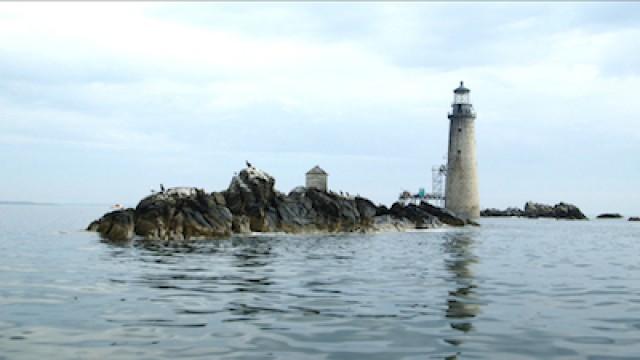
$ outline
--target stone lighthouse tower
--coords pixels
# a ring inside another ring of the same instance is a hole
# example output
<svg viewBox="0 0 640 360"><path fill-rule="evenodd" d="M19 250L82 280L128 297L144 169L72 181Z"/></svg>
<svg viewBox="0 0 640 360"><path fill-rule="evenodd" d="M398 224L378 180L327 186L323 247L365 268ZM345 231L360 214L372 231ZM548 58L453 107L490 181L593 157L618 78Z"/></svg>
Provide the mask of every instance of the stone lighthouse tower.
<svg viewBox="0 0 640 360"><path fill-rule="evenodd" d="M477 170L475 130L475 121L476 115L469 98L470 90L464 87L463 81L454 91L454 98L452 106L452 111L448 116L450 124L447 173L445 193L445 207L464 219L477 219L480 215Z"/></svg>

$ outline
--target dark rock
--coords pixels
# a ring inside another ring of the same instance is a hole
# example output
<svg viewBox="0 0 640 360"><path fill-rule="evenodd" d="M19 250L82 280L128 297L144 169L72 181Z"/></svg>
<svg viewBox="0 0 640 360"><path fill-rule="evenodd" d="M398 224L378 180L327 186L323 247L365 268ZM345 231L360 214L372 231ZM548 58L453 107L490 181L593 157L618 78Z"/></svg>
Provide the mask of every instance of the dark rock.
<svg viewBox="0 0 640 360"><path fill-rule="evenodd" d="M275 190L275 179L265 172L249 166L235 175L226 191L209 193L195 188L174 188L147 196L139 202L136 208L107 214L89 225L88 229L99 232L105 237L111 239L131 239L135 235L146 239L169 240L182 240L228 236L233 233L274 232L300 233L305 232L353 232L416 228L429 228L443 225L464 226L466 222L447 210L425 203L405 206L396 202L389 210L383 206L377 206L368 199L361 197L346 197L335 193L312 188L298 187L286 195Z"/></svg>
<svg viewBox="0 0 640 360"><path fill-rule="evenodd" d="M276 194L274 189L275 179L265 172L264 172L253 167L249 167L244 169L238 174L233 177L228 189L224 194L226 205L233 214L253 214L254 216L265 215L260 210L272 205Z"/></svg>
<svg viewBox="0 0 640 360"><path fill-rule="evenodd" d="M290 194L289 197L281 199L278 203L277 209L280 219L280 225L283 231L291 233L310 232L317 230L316 225L313 220L316 216L316 214L310 199L309 199L302 193L296 193L294 194Z"/></svg>
<svg viewBox="0 0 640 360"><path fill-rule="evenodd" d="M124 241L131 240L134 236L134 209L126 209L124 210L118 210L105 214L102 218L91 223L87 230L99 232L103 238L113 241Z"/></svg>
<svg viewBox="0 0 640 360"><path fill-rule="evenodd" d="M396 201L389 210L390 214L394 217L399 218L403 218L407 219L416 225L417 228L425 228L436 222L436 217L430 214L418 206L414 205L415 204L404 205Z"/></svg>
<svg viewBox="0 0 640 360"><path fill-rule="evenodd" d="M274 188L275 183L275 179L265 172L253 167L247 167L234 176L228 189L224 194L226 205L234 216L248 216L251 231L258 232L273 232L278 230L278 220L276 206L277 193Z"/></svg>
<svg viewBox="0 0 640 360"><path fill-rule="evenodd" d="M559 203L554 206L530 202L526 202L524 209L524 216L531 218L537 218L541 217L546 218L566 219L575 220L582 220L587 218L576 205L568 204L563 202Z"/></svg>
<svg viewBox="0 0 640 360"><path fill-rule="evenodd" d="M100 219L98 219L93 221L89 224L89 225L86 230L88 231L97 232L99 228L100 223Z"/></svg>
<svg viewBox="0 0 640 360"><path fill-rule="evenodd" d="M388 208L384 205L380 205L379 207L378 205L376 212L376 216L378 216L389 215L390 213Z"/></svg>
<svg viewBox="0 0 640 360"><path fill-rule="evenodd" d="M225 196L224 197L225 194L221 192L212 192L211 195L215 201L217 205L225 206L226 207L227 206Z"/></svg>
<svg viewBox="0 0 640 360"><path fill-rule="evenodd" d="M481 211L481 216L486 217L513 217L511 216L535 218L575 219L574 220L588 219L575 205L574 205L561 202L553 206L544 204L536 203L529 201L525 205L523 210L515 207L510 207L504 210L497 209L493 208L487 209Z"/></svg>
<svg viewBox="0 0 640 360"><path fill-rule="evenodd" d="M476 226L480 226L480 224L479 223L475 221L470 219L466 219L465 222L468 225Z"/></svg>
<svg viewBox="0 0 640 360"><path fill-rule="evenodd" d="M480 211L480 216L483 217L497 217L506 216L503 210L500 210L496 208L487 208L489 209L484 209Z"/></svg>
<svg viewBox="0 0 640 360"><path fill-rule="evenodd" d="M356 197L355 201L357 209L360 215L360 220L363 225L368 226L372 224L374 218L377 214L378 210L377 206L373 204L370 200L360 197Z"/></svg>
<svg viewBox="0 0 640 360"><path fill-rule="evenodd" d="M598 219L618 219L624 217L620 214L616 213L604 213L597 216Z"/></svg>
<svg viewBox="0 0 640 360"><path fill-rule="evenodd" d="M417 228L435 227L444 224L452 226L465 226L465 221L457 216L452 212L446 209L433 206L433 205L423 202L419 205L410 204L405 206L398 202L395 202L389 210L389 214L397 218L405 218L416 224Z"/></svg>
<svg viewBox="0 0 640 360"><path fill-rule="evenodd" d="M550 218L554 217L554 210L552 206L544 204L536 203L530 201L525 204L524 209L524 216L531 218L546 217Z"/></svg>
<svg viewBox="0 0 640 360"><path fill-rule="evenodd" d="M233 216L232 221L232 231L235 233L242 234L246 234L251 233L250 221L248 217L246 216L240 215L236 215L238 216Z"/></svg>
<svg viewBox="0 0 640 360"><path fill-rule="evenodd" d="M160 193L153 194L143 199L135 209L135 234L148 239L177 240L208 237L217 237L230 235L232 231L232 215L228 208L219 204L220 198L214 194L207 194L201 190L193 188L176 188Z"/></svg>
<svg viewBox="0 0 640 360"><path fill-rule="evenodd" d="M343 197L334 193L324 191L312 188L305 188L302 190L291 194L282 205L286 205L290 209L295 209L291 217L284 217L282 221L287 220L287 223L297 225L298 231L302 230L336 232L343 231L358 231L364 226L363 219L358 209L358 204L356 200ZM367 205L361 201L361 206L365 209Z"/></svg>
<svg viewBox="0 0 640 360"><path fill-rule="evenodd" d="M630 221L640 221L640 217L631 217L627 220Z"/></svg>
<svg viewBox="0 0 640 360"><path fill-rule="evenodd" d="M480 214L482 218L483 217L517 217L524 216L524 211L518 208L510 207L504 210L501 210L493 208L482 210Z"/></svg>
<svg viewBox="0 0 640 360"><path fill-rule="evenodd" d="M445 224L452 226L464 226L466 221L460 218L454 213L444 208L437 207L432 205L425 202L421 202L420 207L429 214L436 217L440 221Z"/></svg>
<svg viewBox="0 0 640 360"><path fill-rule="evenodd" d="M588 218L583 214L579 208L574 205L561 202L561 203L555 205L553 209L554 218L559 219L580 220L584 220Z"/></svg>
<svg viewBox="0 0 640 360"><path fill-rule="evenodd" d="M384 215L379 215L374 217L373 222L373 230L378 231L402 231L416 228L416 224L412 223L412 222L405 218L400 218L394 217L389 214Z"/></svg>

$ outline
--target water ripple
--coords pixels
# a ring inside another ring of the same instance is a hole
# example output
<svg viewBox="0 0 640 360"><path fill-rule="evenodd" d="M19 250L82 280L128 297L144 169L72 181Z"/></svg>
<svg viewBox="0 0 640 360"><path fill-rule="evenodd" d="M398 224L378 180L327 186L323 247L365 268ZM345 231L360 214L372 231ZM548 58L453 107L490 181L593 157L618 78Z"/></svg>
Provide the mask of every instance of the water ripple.
<svg viewBox="0 0 640 360"><path fill-rule="evenodd" d="M516 219L486 219L480 228L369 235L247 236L222 240L181 243L146 242L115 244L102 243L95 234L59 229L60 224L75 218L78 229L98 214L79 215L74 209L60 208L68 217L56 212L40 214L44 223L32 228L15 228L16 217L31 215L4 211L0 216L0 246L6 253L0 269L4 281L0 293L0 358L97 358L128 359L132 358L303 359L497 359L636 358L640 351L640 283L635 272L639 267L634 255L640 252L640 228L621 222L568 222Z"/></svg>

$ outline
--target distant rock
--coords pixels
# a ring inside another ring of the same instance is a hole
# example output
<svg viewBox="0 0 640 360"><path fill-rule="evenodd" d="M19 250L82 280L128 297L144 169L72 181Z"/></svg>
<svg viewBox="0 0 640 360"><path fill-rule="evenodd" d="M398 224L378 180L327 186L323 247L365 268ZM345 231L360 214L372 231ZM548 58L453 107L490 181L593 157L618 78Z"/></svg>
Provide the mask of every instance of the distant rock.
<svg viewBox="0 0 640 360"><path fill-rule="evenodd" d="M630 221L640 221L640 217L631 217L627 220Z"/></svg>
<svg viewBox="0 0 640 360"><path fill-rule="evenodd" d="M616 219L623 218L623 216L621 214L617 213L604 213L597 216L598 219Z"/></svg>
<svg viewBox="0 0 640 360"><path fill-rule="evenodd" d="M562 203L556 204L553 208L553 215L549 216L557 219L580 220L586 220L587 218L578 207L572 204L565 203L561 202ZM525 205L525 216L527 216L527 211ZM539 216L542 217L547 217L545 216Z"/></svg>
<svg viewBox="0 0 640 360"><path fill-rule="evenodd" d="M529 201L525 204L524 209L523 216L531 218L537 218L542 217L551 218L555 217L554 208L553 206L545 204L537 203Z"/></svg>
<svg viewBox="0 0 640 360"><path fill-rule="evenodd" d="M295 233L360 232L402 230L410 228L431 228L445 225L464 226L466 222L449 211L425 203L406 206L396 203L389 209L383 206L377 206L368 199L360 197L353 198L312 188L298 187L286 195L275 189L275 179L265 172L251 166L244 169L233 177L227 191L210 193L196 188L173 188L147 196L135 208L108 213L88 226L88 230L99 232L105 238L115 240L131 239L136 236L146 239L163 240L180 240L225 237L235 233L242 234L254 232L278 232Z"/></svg>
<svg viewBox="0 0 640 360"><path fill-rule="evenodd" d="M513 207L502 210L492 208L483 210L481 212L481 216L486 217L511 217L515 216L519 217L538 218L548 218L563 219L578 220L587 219L580 209L574 205L561 202L553 206L529 201L525 205L523 210Z"/></svg>
<svg viewBox="0 0 640 360"><path fill-rule="evenodd" d="M482 210L480 215L483 217L514 217L524 216L524 211L518 208L510 207L504 210L501 210L493 208Z"/></svg>

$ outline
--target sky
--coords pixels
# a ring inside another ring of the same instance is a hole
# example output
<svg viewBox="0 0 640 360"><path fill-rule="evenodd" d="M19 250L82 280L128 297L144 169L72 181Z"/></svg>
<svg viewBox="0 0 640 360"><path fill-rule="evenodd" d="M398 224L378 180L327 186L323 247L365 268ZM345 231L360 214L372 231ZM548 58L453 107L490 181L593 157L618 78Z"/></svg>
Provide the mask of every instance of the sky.
<svg viewBox="0 0 640 360"><path fill-rule="evenodd" d="M481 207L523 206L529 200L546 203L571 202L590 215L608 211L640 216L640 122L637 90L640 85L640 2L543 3L321 2L240 3L102 2L1 2L0 11L0 200L76 203L132 204L161 186L197 186L213 192L226 189L234 173L244 168L245 159L274 176L278 190L285 192L304 183L304 173L317 164L329 172L329 188L369 197L376 203L391 204L402 190L431 189L431 167L445 162L452 90L464 79L477 113L476 131Z"/></svg>

